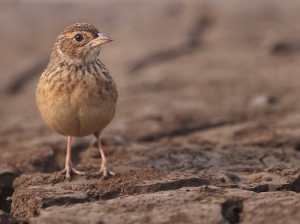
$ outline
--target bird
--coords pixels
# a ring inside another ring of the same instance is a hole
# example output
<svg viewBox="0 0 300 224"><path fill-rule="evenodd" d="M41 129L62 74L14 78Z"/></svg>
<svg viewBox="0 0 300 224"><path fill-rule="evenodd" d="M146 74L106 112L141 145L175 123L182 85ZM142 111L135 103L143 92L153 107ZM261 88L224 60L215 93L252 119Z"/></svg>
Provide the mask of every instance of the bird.
<svg viewBox="0 0 300 224"><path fill-rule="evenodd" d="M65 28L57 38L51 54L49 64L47 65L38 82L36 92L36 103L42 117L46 124L54 131L60 134L68 137L68 142L65 167L60 173L65 174L68 181L71 177L71 173L79 175L85 175L85 173L77 170L73 167L71 159L71 147L72 137L82 137L93 134L96 138L102 159L102 163L99 172L93 173L105 178L116 175L108 167L107 162L101 142L100 136L103 129L111 122L115 115L118 93L116 85L106 66L97 58L103 45L114 40L107 35L101 33L97 27L87 23L75 23Z"/></svg>

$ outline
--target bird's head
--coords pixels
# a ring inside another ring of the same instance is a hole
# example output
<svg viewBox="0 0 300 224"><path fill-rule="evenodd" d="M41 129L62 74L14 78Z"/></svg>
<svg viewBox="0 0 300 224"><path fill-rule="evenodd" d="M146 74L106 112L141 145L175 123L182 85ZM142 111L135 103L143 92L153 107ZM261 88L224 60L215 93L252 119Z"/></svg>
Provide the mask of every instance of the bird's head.
<svg viewBox="0 0 300 224"><path fill-rule="evenodd" d="M92 25L85 23L78 23L71 25L64 29L62 33L58 36L51 56L51 60L54 59L62 61L66 60L70 63L75 64L79 63L86 62L93 60L99 55L100 49L102 45L109 42L113 40L112 38L104 34L100 33L99 29Z"/></svg>

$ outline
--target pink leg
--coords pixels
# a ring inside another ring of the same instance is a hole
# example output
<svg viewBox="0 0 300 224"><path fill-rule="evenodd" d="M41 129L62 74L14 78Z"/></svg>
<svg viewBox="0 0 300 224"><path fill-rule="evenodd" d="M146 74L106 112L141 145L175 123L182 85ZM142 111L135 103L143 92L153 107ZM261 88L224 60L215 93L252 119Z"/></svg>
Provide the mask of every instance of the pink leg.
<svg viewBox="0 0 300 224"><path fill-rule="evenodd" d="M102 160L102 162L101 167L99 172L94 173L94 175L103 175L104 178L107 178L109 176L114 176L115 174L114 172L110 171L107 165L107 163L105 155L103 150L102 145L100 138L100 134L96 133L94 134L97 140L101 156Z"/></svg>
<svg viewBox="0 0 300 224"><path fill-rule="evenodd" d="M67 155L66 158L65 169L60 172L61 173L65 173L66 175L66 177L69 181L70 179L70 174L73 173L77 174L78 175L84 175L84 172L81 172L74 169L71 161L71 148L72 136L69 136L68 139Z"/></svg>

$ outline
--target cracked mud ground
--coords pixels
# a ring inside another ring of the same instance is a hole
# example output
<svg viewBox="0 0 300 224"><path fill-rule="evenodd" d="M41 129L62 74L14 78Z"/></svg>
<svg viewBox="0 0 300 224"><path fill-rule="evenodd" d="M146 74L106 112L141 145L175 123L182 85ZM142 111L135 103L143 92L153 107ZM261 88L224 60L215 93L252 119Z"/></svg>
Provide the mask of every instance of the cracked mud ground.
<svg viewBox="0 0 300 224"><path fill-rule="evenodd" d="M1 27L0 46L0 153L0 223L28 223L32 224L51 223L216 223L298 223L300 216L300 92L300 35L299 31L300 3L293 1L253 1L243 2L231 0L225 2L191 1L164 1L157 2L144 1L87 3L53 2L0 2ZM113 37L115 41L103 48L100 58L109 69L117 84L120 96L115 119L104 131L102 139L110 168L118 174L110 179L95 178L89 174L99 170L101 158L92 136L73 140L72 160L77 169L87 173L85 177L73 176L71 183L58 173L64 166L67 138L51 131L42 120L35 104L35 89L38 78L47 62L56 37L67 26L76 22L88 22L100 28L102 32Z"/></svg>

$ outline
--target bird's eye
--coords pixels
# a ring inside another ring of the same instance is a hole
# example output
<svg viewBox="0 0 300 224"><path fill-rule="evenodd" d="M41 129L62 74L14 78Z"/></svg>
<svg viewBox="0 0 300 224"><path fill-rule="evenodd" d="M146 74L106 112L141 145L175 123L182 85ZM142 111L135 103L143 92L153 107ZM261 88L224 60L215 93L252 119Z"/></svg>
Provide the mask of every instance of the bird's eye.
<svg viewBox="0 0 300 224"><path fill-rule="evenodd" d="M81 42L83 40L83 36L80 34L76 34L74 37L77 42Z"/></svg>

